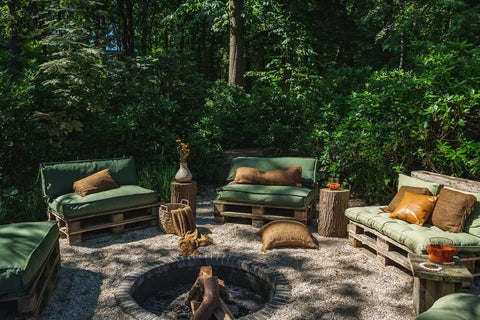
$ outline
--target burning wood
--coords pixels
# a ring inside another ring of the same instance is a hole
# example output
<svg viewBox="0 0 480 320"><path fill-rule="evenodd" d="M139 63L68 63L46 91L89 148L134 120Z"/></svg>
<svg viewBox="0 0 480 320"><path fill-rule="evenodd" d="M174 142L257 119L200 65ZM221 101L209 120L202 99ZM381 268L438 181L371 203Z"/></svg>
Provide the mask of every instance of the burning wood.
<svg viewBox="0 0 480 320"><path fill-rule="evenodd" d="M211 266L202 266L195 282L184 301L185 305L190 306L193 314L192 320L207 320L211 319L222 320L231 320L235 318L225 302L230 300L228 292L225 286L224 281L213 275L212 268Z"/></svg>

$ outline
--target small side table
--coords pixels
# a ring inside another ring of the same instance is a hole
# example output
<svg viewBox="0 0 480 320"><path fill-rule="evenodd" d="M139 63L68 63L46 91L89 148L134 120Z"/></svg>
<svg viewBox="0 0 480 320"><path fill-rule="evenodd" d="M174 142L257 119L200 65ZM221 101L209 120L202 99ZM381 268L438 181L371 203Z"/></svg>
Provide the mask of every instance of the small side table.
<svg viewBox="0 0 480 320"><path fill-rule="evenodd" d="M184 199L188 200L194 216L196 216L196 206L197 186L197 182L193 180L189 182L182 182L172 181L170 187L171 194L170 199L170 203L181 203L181 200Z"/></svg>
<svg viewBox="0 0 480 320"><path fill-rule="evenodd" d="M438 271L427 270L421 267L419 263L428 262L432 262L425 254L421 255L417 254L409 253L408 257L414 279L413 288L413 303L416 313L419 314L429 309L436 300L451 293L458 292L462 292L462 284L465 282L473 282L473 276L458 257L454 257L454 264L444 264L433 262L438 265L442 266L442 270Z"/></svg>
<svg viewBox="0 0 480 320"><path fill-rule="evenodd" d="M319 202L318 234L322 236L331 237L345 237L347 233L347 228L348 220L344 213L348 206L349 196L349 190L331 190L327 188L320 189Z"/></svg>

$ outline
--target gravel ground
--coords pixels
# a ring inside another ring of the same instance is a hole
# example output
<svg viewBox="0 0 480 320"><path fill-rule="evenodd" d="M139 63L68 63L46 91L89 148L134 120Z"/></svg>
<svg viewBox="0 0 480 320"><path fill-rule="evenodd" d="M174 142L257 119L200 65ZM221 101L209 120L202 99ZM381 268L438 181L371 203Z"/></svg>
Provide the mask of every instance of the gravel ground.
<svg viewBox="0 0 480 320"><path fill-rule="evenodd" d="M376 264L348 245L346 238L328 238L319 236L314 225L310 228L319 245L320 250L297 248L277 248L261 253L261 239L254 234L258 229L249 225L235 224L218 224L213 221L213 208L214 188L210 186L200 186L197 202L197 225L202 233L208 233L213 239L215 244L199 248L203 253L227 254L249 256L252 260L260 262L276 269L288 279L292 287L292 300L272 315L273 320L298 319L380 319L399 320L414 319L415 315L412 304L412 284L401 279L392 272ZM117 306L114 295L119 284L127 274L137 268L156 265L160 259L177 256L180 251L177 246L178 236L162 233L158 227L147 227L142 229L132 230L118 236L106 236L84 241L75 246L69 247L64 239L60 239L62 266L54 292L49 301L44 318L53 320L70 319L132 319ZM478 281L468 290L476 294L480 294L480 282Z"/></svg>

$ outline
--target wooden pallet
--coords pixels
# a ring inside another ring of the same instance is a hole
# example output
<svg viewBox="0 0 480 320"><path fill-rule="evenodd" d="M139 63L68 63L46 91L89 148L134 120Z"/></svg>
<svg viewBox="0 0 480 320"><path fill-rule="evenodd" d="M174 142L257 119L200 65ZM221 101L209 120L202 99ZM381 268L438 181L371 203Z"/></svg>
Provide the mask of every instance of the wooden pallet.
<svg viewBox="0 0 480 320"><path fill-rule="evenodd" d="M214 201L214 221L219 223L232 222L248 222L257 227L261 227L268 221L287 219L288 220L297 220L307 225L307 224L311 223L315 207L315 202L313 202L311 206L298 208L294 207L277 206L269 205L253 204L224 201Z"/></svg>
<svg viewBox="0 0 480 320"><path fill-rule="evenodd" d="M58 240L50 252L48 257L41 268L37 277L33 282L29 290L24 292L9 294L0 294L0 319L33 319L37 320L41 319L46 307L48 300L52 293L56 283L61 264L60 259L60 253Z"/></svg>
<svg viewBox="0 0 480 320"><path fill-rule="evenodd" d="M407 280L412 280L412 274L408 257L408 253L414 253L409 248L385 236L379 232L364 225L350 221L348 231L349 238L348 240L350 245L361 250L361 252L374 259L382 266L395 266L395 269L401 277ZM459 257L474 277L480 276L480 255L471 253L459 253Z"/></svg>
<svg viewBox="0 0 480 320"><path fill-rule="evenodd" d="M118 234L123 233L126 225L142 223L148 223L155 226L158 222L158 211L159 203L149 205L95 214L77 218L67 219L61 217L49 209L47 209L47 214L50 220L57 220L61 238L67 238L68 245L73 245L82 241L85 236L99 230L109 230L114 234Z"/></svg>

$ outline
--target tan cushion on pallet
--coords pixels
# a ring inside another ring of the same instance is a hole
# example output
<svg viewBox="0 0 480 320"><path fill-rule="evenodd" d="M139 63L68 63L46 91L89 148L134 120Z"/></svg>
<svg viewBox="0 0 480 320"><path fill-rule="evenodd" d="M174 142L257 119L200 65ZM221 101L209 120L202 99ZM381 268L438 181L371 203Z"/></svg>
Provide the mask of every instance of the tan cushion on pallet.
<svg viewBox="0 0 480 320"><path fill-rule="evenodd" d="M437 197L433 196L423 195L419 195L408 192L406 192L402 200L394 211L390 214L389 218L396 218L404 220L410 223L414 223L422 226L428 218L432 212L436 202Z"/></svg>
<svg viewBox="0 0 480 320"><path fill-rule="evenodd" d="M476 196L452 190L447 188L442 188L439 194L438 199L432 214L431 219L433 225L445 231L457 233L463 232L464 225L467 218L473 211L475 208L477 201Z"/></svg>
<svg viewBox="0 0 480 320"><path fill-rule="evenodd" d="M77 181L73 182L73 189L75 193L83 197L90 194L96 193L102 191L118 188L119 186L112 177L109 169L104 169L87 177Z"/></svg>
<svg viewBox="0 0 480 320"><path fill-rule="evenodd" d="M401 186L399 190L387 207L380 208L385 212L392 213L396 208L403 198L405 194L405 192L409 192L414 194L427 195L431 195L431 193L428 188L417 187L409 186Z"/></svg>
<svg viewBox="0 0 480 320"><path fill-rule="evenodd" d="M267 171L250 167L240 167L235 170L235 179L228 184L245 184L268 185L293 186L301 187L302 167L300 166L294 166L287 168L279 169Z"/></svg>
<svg viewBox="0 0 480 320"><path fill-rule="evenodd" d="M304 224L298 221L290 220L278 220L267 223L256 234L262 238L262 253L269 249L282 246L300 246L302 247L318 249L318 246L315 242L312 234Z"/></svg>

